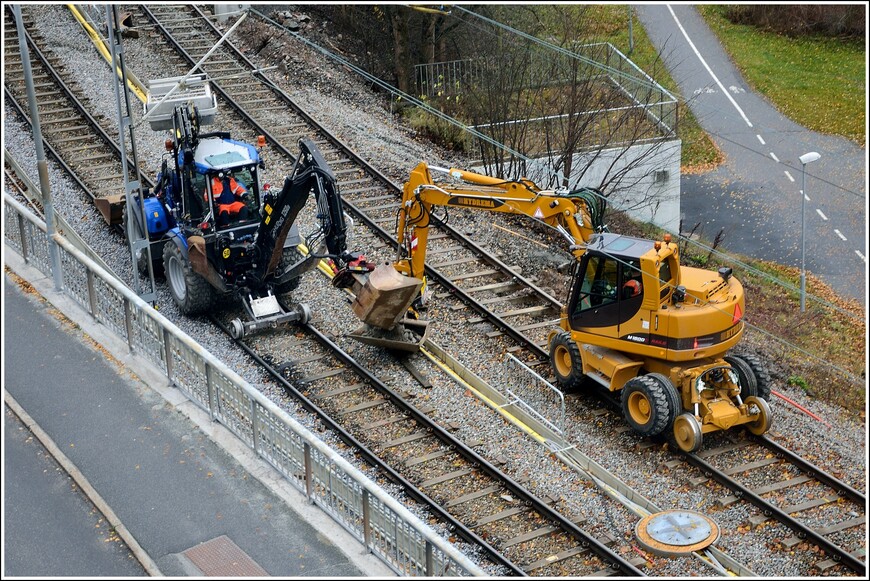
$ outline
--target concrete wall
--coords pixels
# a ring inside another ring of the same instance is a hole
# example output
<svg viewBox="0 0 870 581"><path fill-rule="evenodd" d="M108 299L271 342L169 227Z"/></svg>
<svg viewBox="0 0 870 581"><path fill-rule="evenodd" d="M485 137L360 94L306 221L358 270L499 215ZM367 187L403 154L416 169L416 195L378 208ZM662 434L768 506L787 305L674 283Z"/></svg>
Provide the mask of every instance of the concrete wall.
<svg viewBox="0 0 870 581"><path fill-rule="evenodd" d="M606 176L620 175L609 185L605 186L603 193L608 197L608 207L624 210L633 218L645 222L650 222L677 235L680 221L680 177L681 139L653 143L634 145L628 149L616 148L584 154L578 154L574 156L572 176L577 176L589 164L581 177L571 177L571 189L582 187L598 187ZM540 184L549 183L546 161L542 159L539 173L531 168L527 177Z"/></svg>
<svg viewBox="0 0 870 581"><path fill-rule="evenodd" d="M219 22L224 22L228 19L229 15L234 15L243 10L250 8L251 4L214 4L214 12L216 17Z"/></svg>

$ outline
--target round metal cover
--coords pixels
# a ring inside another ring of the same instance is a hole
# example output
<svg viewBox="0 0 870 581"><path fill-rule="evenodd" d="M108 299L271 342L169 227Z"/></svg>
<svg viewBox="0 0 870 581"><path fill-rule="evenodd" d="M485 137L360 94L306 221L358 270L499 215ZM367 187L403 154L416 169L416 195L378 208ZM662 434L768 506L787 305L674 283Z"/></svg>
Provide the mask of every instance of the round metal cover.
<svg viewBox="0 0 870 581"><path fill-rule="evenodd" d="M647 549L657 554L667 556L685 555L707 547L715 542L719 537L720 531L718 525L709 517L694 511L675 509L652 514L642 519L636 526L636 535L640 543Z"/></svg>

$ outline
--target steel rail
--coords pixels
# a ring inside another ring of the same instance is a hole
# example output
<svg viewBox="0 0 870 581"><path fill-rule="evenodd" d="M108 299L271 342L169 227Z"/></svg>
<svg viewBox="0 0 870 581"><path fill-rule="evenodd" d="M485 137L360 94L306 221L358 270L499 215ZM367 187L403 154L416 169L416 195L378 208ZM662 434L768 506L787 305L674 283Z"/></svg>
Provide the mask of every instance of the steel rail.
<svg viewBox="0 0 870 581"><path fill-rule="evenodd" d="M30 54L37 56L39 64L50 74L53 80L63 92L63 96L72 104L74 111L81 115L96 135L100 138L102 142L116 153L120 161L120 148L115 140L110 136L87 110L63 79L59 72L51 65L49 60L39 48L29 32L25 31L25 35L30 48ZM13 101L19 113L30 123L30 117L26 113L24 108L18 104L12 92L4 85L4 90ZM44 140L57 160L61 159L56 150L51 148L48 139ZM142 182L149 187L153 187L154 183L146 177ZM84 188L92 200L97 198L88 188ZM128 167L131 171L135 171L135 167L128 159ZM12 10L7 6L6 10ZM77 180L80 185L82 182Z"/></svg>
<svg viewBox="0 0 870 581"><path fill-rule="evenodd" d="M644 575L637 568L570 521L452 435L389 387L310 323L303 327L322 345L334 355L366 380L379 392L387 396L394 406L464 458L470 464L480 469L494 480L500 483L545 518L559 524L560 528L598 556L608 567L625 575L634 576ZM458 534L470 543L481 546L494 561L508 568L517 575L527 575L524 571L459 521L437 503L388 465L303 394L273 366L242 341L236 342L308 410L316 415L350 445L361 451L367 462L384 470L392 480L403 486L409 496L431 508L434 512L456 528ZM224 324L212 316L211 321L230 337L232 332Z"/></svg>
<svg viewBox="0 0 870 581"><path fill-rule="evenodd" d="M795 465L808 476L822 483L843 494L861 506L866 506L866 496L846 483L842 481L795 453L785 448L765 435L760 436L755 436L754 439L764 446L775 452L779 456L785 459Z"/></svg>
<svg viewBox="0 0 870 581"><path fill-rule="evenodd" d="M736 481L694 453L686 453L681 451L680 453L688 462L701 470L704 474L713 478L719 483L732 490L737 498L750 502L761 510L765 516L772 517L801 536L811 541L831 555L834 560L842 563L850 569L862 575L866 578L867 570L866 564L844 549L833 543L813 529L802 523L774 505L766 501L748 487Z"/></svg>
<svg viewBox="0 0 870 581"><path fill-rule="evenodd" d="M338 423L326 412L314 403L301 392L275 367L264 359L253 349L241 340L232 339L291 395L308 411L316 416L345 443L361 453L364 461L384 472L391 481L403 487L406 494L427 507L452 526L463 539L472 544L481 546L493 561L510 569L514 574L522 576L526 574L508 560L484 540L447 512L436 502L406 479ZM232 331L212 314L208 318L231 339ZM319 339L325 337L308 324L307 329Z"/></svg>

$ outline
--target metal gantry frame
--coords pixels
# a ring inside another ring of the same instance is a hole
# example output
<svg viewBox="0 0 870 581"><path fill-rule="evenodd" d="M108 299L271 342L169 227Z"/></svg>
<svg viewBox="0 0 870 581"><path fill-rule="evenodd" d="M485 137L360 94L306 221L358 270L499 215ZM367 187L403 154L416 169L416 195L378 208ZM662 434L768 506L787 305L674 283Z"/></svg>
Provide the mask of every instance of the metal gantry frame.
<svg viewBox="0 0 870 581"><path fill-rule="evenodd" d="M157 298L151 247L148 239L143 196L141 190L141 179L129 98L127 90L127 76L117 5L106 5L106 20L110 52L112 57L112 68L114 73L116 105L119 129L119 146L125 186L125 202L127 219L125 225L127 238L131 254L133 289L143 300L153 304ZM146 253L147 263L147 276L148 288L143 288L141 284L137 256ZM128 169L125 128L128 132L135 175L131 180ZM143 229L141 234L133 228L132 212L138 212ZM138 204L134 196L138 192Z"/></svg>

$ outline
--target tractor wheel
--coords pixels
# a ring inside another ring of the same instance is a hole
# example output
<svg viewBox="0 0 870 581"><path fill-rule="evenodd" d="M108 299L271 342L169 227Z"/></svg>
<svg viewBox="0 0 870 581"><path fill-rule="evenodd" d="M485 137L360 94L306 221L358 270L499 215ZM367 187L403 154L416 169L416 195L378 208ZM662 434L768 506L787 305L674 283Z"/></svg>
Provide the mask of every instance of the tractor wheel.
<svg viewBox="0 0 870 581"><path fill-rule="evenodd" d="M174 241L170 240L164 245L163 258L167 282L174 300L182 313L187 316L200 314L206 311L213 305L215 297L215 289L202 277L193 271L192 267Z"/></svg>
<svg viewBox="0 0 870 581"><path fill-rule="evenodd" d="M294 264L301 260L304 257L296 246L293 246L288 248L284 248L282 256L276 272L281 272L286 266ZM275 292L279 295L284 295L290 293L296 289L301 282L301 273L300 276L296 277L281 285L276 287Z"/></svg>
<svg viewBox="0 0 870 581"><path fill-rule="evenodd" d="M579 347L568 332L563 331L554 336L550 344L550 360L552 368L558 383L563 389L574 389L580 387L584 378L582 371L582 362Z"/></svg>
<svg viewBox="0 0 870 581"><path fill-rule="evenodd" d="M746 355L744 356L728 356L724 357L725 361L734 368L738 376L741 388L741 397L745 400L746 397L760 397L766 400L770 398L770 377L768 373L755 355Z"/></svg>
<svg viewBox="0 0 870 581"><path fill-rule="evenodd" d="M624 418L635 431L644 436L655 436L661 434L672 425L675 415L671 412L672 396L667 394L667 389L673 389L669 381L665 385L657 376L643 375L629 380L622 389L621 402Z"/></svg>
<svg viewBox="0 0 870 581"><path fill-rule="evenodd" d="M673 426L673 440L677 447L685 452L690 453L698 450L702 444L703 440L702 428L696 417L689 413L682 413L675 418Z"/></svg>
<svg viewBox="0 0 870 581"><path fill-rule="evenodd" d="M750 396L743 401L750 407L755 406L758 410L758 418L752 422L746 424L746 428L754 435L761 435L765 433L770 429L772 421L771 410L766 400L760 397Z"/></svg>

